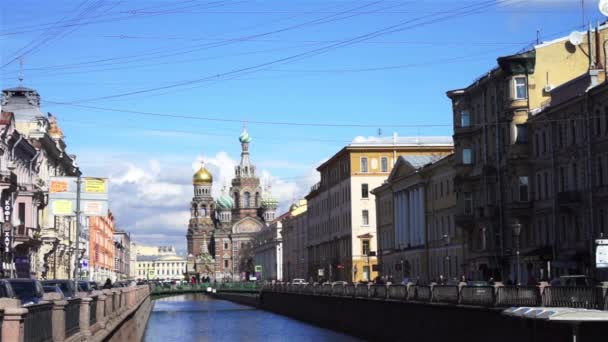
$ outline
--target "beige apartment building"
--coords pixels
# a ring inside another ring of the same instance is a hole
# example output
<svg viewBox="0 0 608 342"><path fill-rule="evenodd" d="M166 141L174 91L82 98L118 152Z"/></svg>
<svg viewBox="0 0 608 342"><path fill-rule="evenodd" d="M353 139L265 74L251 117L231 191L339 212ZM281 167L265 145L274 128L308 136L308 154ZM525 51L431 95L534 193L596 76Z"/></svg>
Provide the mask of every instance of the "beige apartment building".
<svg viewBox="0 0 608 342"><path fill-rule="evenodd" d="M308 258L307 253L307 201L304 199L293 204L290 208L290 215L283 220L282 238L283 244L283 268L284 280L289 281L296 279L304 279L309 280L310 276L308 272L307 262Z"/></svg>
<svg viewBox="0 0 608 342"><path fill-rule="evenodd" d="M444 156L453 152L451 137L400 137L395 135L391 137L379 137L362 141L357 140L345 147L317 168L321 176L321 181L312 187L306 198L308 202L307 218L308 224L307 248L308 264L308 274L315 280L369 281L378 275L376 251L377 251L376 212L375 197L370 191L379 186L385 181L392 170L395 163L400 156Z"/></svg>

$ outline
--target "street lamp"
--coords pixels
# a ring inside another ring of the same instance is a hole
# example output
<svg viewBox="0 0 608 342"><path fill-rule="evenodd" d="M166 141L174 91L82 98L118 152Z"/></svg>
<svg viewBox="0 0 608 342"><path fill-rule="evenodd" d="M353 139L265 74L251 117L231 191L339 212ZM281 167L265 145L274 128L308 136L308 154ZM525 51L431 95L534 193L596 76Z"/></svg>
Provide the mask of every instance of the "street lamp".
<svg viewBox="0 0 608 342"><path fill-rule="evenodd" d="M513 232L516 251L517 272L516 279L516 284L520 286L520 251L519 242L521 231L521 225L518 221L517 223L513 224Z"/></svg>
<svg viewBox="0 0 608 342"><path fill-rule="evenodd" d="M446 279L450 279L449 278L451 275L451 266L449 253L448 249L451 241L450 238L449 234L444 234L443 238L444 238L446 249L446 255L445 260L447 264L447 272Z"/></svg>

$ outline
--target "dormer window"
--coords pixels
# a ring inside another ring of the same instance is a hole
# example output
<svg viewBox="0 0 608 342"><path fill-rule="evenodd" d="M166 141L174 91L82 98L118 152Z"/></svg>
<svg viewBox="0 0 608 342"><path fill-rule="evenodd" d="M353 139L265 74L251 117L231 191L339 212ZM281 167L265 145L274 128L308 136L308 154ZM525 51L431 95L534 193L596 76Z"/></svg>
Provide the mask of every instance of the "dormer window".
<svg viewBox="0 0 608 342"><path fill-rule="evenodd" d="M470 127L470 120L471 120L469 111L465 110L462 110L461 113L461 128L466 128Z"/></svg>
<svg viewBox="0 0 608 342"><path fill-rule="evenodd" d="M524 76L515 76L517 77L513 77L512 81L513 93L513 99L518 100L528 99L527 98L527 84L526 77Z"/></svg>

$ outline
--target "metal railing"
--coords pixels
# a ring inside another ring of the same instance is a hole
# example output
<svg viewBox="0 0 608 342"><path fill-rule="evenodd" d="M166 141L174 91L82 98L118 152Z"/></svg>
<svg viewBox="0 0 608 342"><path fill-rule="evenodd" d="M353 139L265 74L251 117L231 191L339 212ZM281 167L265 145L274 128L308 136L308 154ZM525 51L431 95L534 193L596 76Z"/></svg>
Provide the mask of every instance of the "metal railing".
<svg viewBox="0 0 608 342"><path fill-rule="evenodd" d="M432 302L449 303L459 303L459 294L460 292L458 286L435 285L432 290Z"/></svg>
<svg viewBox="0 0 608 342"><path fill-rule="evenodd" d="M604 309L604 305L605 301L604 296L603 289L598 287L546 287L543 293L542 302L543 306L552 307L566 307L592 309Z"/></svg>
<svg viewBox="0 0 608 342"><path fill-rule="evenodd" d="M97 323L97 313L98 297L94 296L89 304L89 326L92 326Z"/></svg>
<svg viewBox="0 0 608 342"><path fill-rule="evenodd" d="M81 298L74 299L68 300L68 304L65 307L65 333L67 338L72 336L78 332L80 328L80 310Z"/></svg>
<svg viewBox="0 0 608 342"><path fill-rule="evenodd" d="M24 322L24 342L49 342L53 340L52 329L52 313L53 303L46 303L44 304L39 304L27 306L28 312L25 317Z"/></svg>
<svg viewBox="0 0 608 342"><path fill-rule="evenodd" d="M506 307L517 306L540 306L542 301L540 289L539 287L534 286L514 287L510 286L508 287L498 287L496 295L496 306L502 306Z"/></svg>
<svg viewBox="0 0 608 342"><path fill-rule="evenodd" d="M494 295L495 288L492 286L463 286L460 290L460 304L483 306L493 306L495 301L495 293Z"/></svg>
<svg viewBox="0 0 608 342"><path fill-rule="evenodd" d="M312 295L329 295L343 297L372 298L386 300L413 301L435 303L470 305L488 307L534 306L582 308L608 310L608 288L596 287L544 287L528 286L521 287L513 286L453 286L439 285L431 286L419 285L415 286L350 284L346 285L311 284L303 285L271 284L264 286L264 291L298 293Z"/></svg>

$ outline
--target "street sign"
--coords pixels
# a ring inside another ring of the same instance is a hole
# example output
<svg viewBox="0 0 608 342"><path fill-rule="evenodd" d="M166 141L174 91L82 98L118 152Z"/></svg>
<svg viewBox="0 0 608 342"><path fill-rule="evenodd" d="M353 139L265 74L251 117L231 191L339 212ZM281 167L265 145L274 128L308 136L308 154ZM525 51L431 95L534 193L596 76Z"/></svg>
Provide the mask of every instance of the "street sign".
<svg viewBox="0 0 608 342"><path fill-rule="evenodd" d="M262 265L255 265L255 272L262 272Z"/></svg>
<svg viewBox="0 0 608 342"><path fill-rule="evenodd" d="M318 276L323 277L324 275L324 269L320 268L322 269L318 269Z"/></svg>
<svg viewBox="0 0 608 342"><path fill-rule="evenodd" d="M81 263L81 269L85 271L88 270L89 266L89 262L88 259L82 259L80 265Z"/></svg>
<svg viewBox="0 0 608 342"><path fill-rule="evenodd" d="M599 239L595 241L597 245L596 249L596 268L608 268L608 239Z"/></svg>

